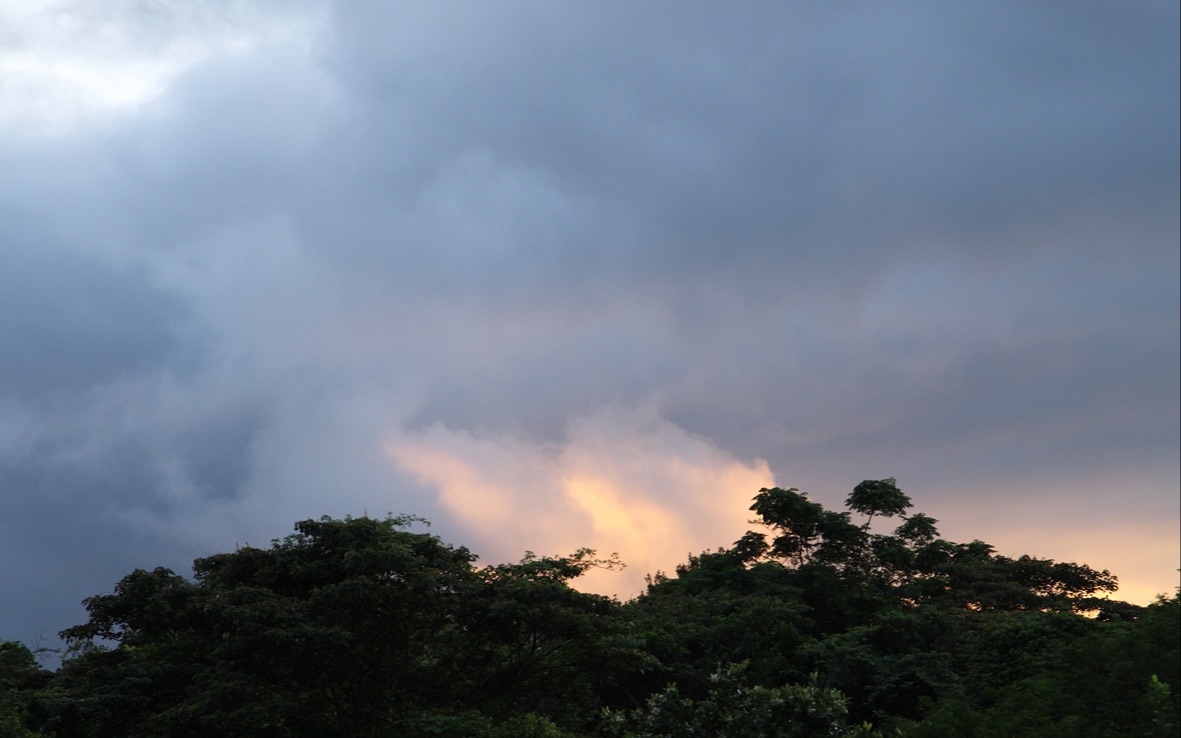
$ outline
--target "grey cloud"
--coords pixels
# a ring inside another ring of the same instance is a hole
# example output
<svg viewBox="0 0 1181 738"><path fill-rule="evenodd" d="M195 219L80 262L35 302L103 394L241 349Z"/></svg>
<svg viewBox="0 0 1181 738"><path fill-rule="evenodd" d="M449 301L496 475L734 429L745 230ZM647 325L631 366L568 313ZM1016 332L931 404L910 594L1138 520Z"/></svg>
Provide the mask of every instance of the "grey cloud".
<svg viewBox="0 0 1181 738"><path fill-rule="evenodd" d="M121 376L109 382L91 365L88 385L58 389L39 397L23 392L0 401L0 560L4 561L6 596L0 599L0 616L6 635L31 642L41 636L52 647L57 631L82 619L81 599L105 590L130 570L164 565L185 573L194 557L215 552L204 545L233 546L235 533L258 532L248 524L223 526L221 531L200 530L198 511L239 503L256 471L256 442L269 431L271 416L265 394L206 387L198 376L169 377L166 369ZM6 350L23 351L23 346L6 345Z"/></svg>
<svg viewBox="0 0 1181 738"><path fill-rule="evenodd" d="M0 540L0 557L5 563L6 596L0 599L0 622L4 623L6 636L31 642L44 637L46 646L56 645L56 631L84 617L80 600L102 590L134 568L185 563L168 541L130 528L111 512L119 503L141 506L156 497L161 481L154 462L139 448L109 449L97 463L70 459L72 448L63 437L63 446L50 446L0 461L0 514L5 522Z"/></svg>
<svg viewBox="0 0 1181 738"><path fill-rule="evenodd" d="M560 444L571 420L611 405L646 407L740 459L766 458L782 483L840 490L866 477L891 475L957 503L989 483L1004 495L1032 480L1142 467L1163 479L1177 452L1177 8L1164 4L875 5L805 8L770 2L733 7L655 3L457 5L335 3L328 28L311 42L214 55L180 75L161 98L60 135L16 134L0 146L0 288L0 511L5 522L0 552L39 571L71 568L51 630L71 624L76 598L97 592L132 566L183 563L236 541L281 536L298 517L384 511L423 513L464 540L428 488L396 473L381 448L386 435L431 428ZM137 19L136 34L204 33L211 19ZM55 596L31 574L19 586L39 608ZM13 622L31 623L11 606L0 613L0 639ZM245 5L216 5L231 17Z"/></svg>
<svg viewBox="0 0 1181 738"><path fill-rule="evenodd" d="M965 280L961 270L919 268L914 277L899 278L871 301L851 318L837 321L745 319L747 332L729 342L721 333L702 355L711 357L703 370L664 385L659 395L663 414L686 429L706 433L738 452L769 458L776 469L807 469L823 458L856 459L929 477L948 479L966 471L1000 481L1018 474L1017 465L996 463L999 456L1024 448L1028 467L1053 468L1066 475L1120 463L1167 470L1180 438L1174 414L1160 410L1177 405L1176 290L1169 272L1123 263L1115 253L1104 263L1089 264L1068 256L1024 264L1021 271Z"/></svg>
<svg viewBox="0 0 1181 738"><path fill-rule="evenodd" d="M316 143L327 100L318 78L302 59L260 52L245 59L219 59L202 64L177 80L165 109L160 114L113 131L106 145L121 166L122 179L136 201L129 204L139 242L148 247L173 246L202 238L225 227L262 218L289 207L290 189L308 165L307 152Z"/></svg>
<svg viewBox="0 0 1181 738"><path fill-rule="evenodd" d="M0 394L36 395L54 391L75 390L115 380L122 375L139 373L168 360L177 343L172 329L184 318L184 307L177 299L153 286L142 269L122 270L96 257L57 250L52 244L36 243L36 234L7 232L5 267L0 272L0 342L4 357L0 362Z"/></svg>
<svg viewBox="0 0 1181 738"><path fill-rule="evenodd" d="M889 254L912 251L919 221L950 246L979 249L981 235L993 235L986 247L1011 251L1012 228L1034 219L1093 208L1097 199L1142 194L1145 181L1154 197L1173 194L1177 153L1171 105L1157 93L1176 77L1159 11L1144 5L1107 24L1102 6L1058 8L1060 15L1004 5L969 12L900 6L831 10L803 18L780 5L742 16L720 8L692 18L671 9L639 11L612 6L592 16L526 5L482 11L478 20L450 9L424 21L402 10L377 23L365 12L365 28L341 25L354 33L335 69L346 79L360 79L359 97L373 100L381 137L361 138L389 182L411 187L475 151L506 172L523 171L574 199L597 205L600 217L626 226L562 244L574 264L604 270L603 279L736 271L758 266L844 273L880 268ZM445 40L425 50L401 34L426 27ZM1053 26L1057 33L1048 45L1042 29ZM645 42L618 44L617 33ZM351 5L344 18L364 12Z"/></svg>
<svg viewBox="0 0 1181 738"><path fill-rule="evenodd" d="M185 473L206 497L214 499L232 499L244 493L255 460L252 455L253 441L265 428L268 415L265 411L247 404L225 408L204 423L194 424L183 429L178 443Z"/></svg>

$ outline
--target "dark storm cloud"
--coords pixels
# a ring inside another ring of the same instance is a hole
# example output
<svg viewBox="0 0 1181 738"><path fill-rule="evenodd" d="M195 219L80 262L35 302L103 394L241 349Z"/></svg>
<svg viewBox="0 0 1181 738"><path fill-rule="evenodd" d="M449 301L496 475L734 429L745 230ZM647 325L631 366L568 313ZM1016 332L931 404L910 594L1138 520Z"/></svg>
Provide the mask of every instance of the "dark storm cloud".
<svg viewBox="0 0 1181 738"><path fill-rule="evenodd" d="M1121 264L1116 256L1102 264L1081 266L1061 257L1023 262L1020 274L1003 272L966 279L962 269L923 264L889 280L874 296L868 313L833 335L816 336L795 325L766 326L767 345L746 350L742 361L709 369L708 380L671 384L662 394L666 416L686 428L725 440L726 446L780 461L783 468L807 469L818 457L854 458L881 468L895 463L918 466L909 476L942 476L954 470L1001 482L1015 474L1015 465L995 462L1004 453L1020 453L1034 466L1053 467L1072 474L1119 461L1166 470L1178 435L1174 416L1160 410L1177 402L1176 292L1174 275ZM738 352L745 343L739 339L716 353Z"/></svg>
<svg viewBox="0 0 1181 738"><path fill-rule="evenodd" d="M949 505L989 492L1010 501L1029 480L1103 478L1138 469L1129 500L1158 511L1162 484L1177 476L1178 11L1174 3L749 5L347 2L298 6L311 20L300 38L216 45L213 37L267 27L289 7L225 2L194 12L124 4L100 19L133 47L163 53L184 39L213 48L148 101L54 130L15 127L0 143L0 521L0 553L27 564L15 586L41 612L59 590L73 603L135 566L177 565L248 538L259 544L306 516L385 511L423 513L465 543L463 520L439 490L461 489L452 470L487 462L490 480L562 479L561 471L611 468L609 453L653 448L654 469L677 469L682 454L699 480L755 478L765 458L781 483L824 489L835 505L860 478L893 475ZM678 502L654 479L611 478L654 510ZM73 624L6 608L0 637Z"/></svg>
<svg viewBox="0 0 1181 738"><path fill-rule="evenodd" d="M372 7L350 4L338 10L352 43L336 46L337 73L374 105L366 109L375 138L358 137L375 168L373 185L398 203L469 156L509 176L547 184L576 206L584 201L603 222L555 239L558 265L602 274L602 281L708 273L711 280L756 268L777 275L781 269L859 276L924 247L921 235L963 252L1027 250L1015 230L1031 220L1072 216L1102 200L1107 208L1137 205L1143 191L1160 199L1176 167L1175 110L1158 91L1176 75L1157 6L1131 6L1114 19L1103 6L1079 6L1055 16L1018 5L936 9L897 5L801 12L781 5L763 5L742 14L703 5L691 11L657 5L560 8L521 4L471 12L398 6L375 24ZM508 204L510 214L526 220L529 202ZM424 34L432 43L424 49L410 34Z"/></svg>
<svg viewBox="0 0 1181 738"><path fill-rule="evenodd" d="M1136 6L1114 18L1100 5L1073 8L1061 18L1017 5L964 10L894 7L799 12L771 4L747 14L700 8L687 13L655 5L560 9L529 4L482 9L351 4L337 8L337 42L326 53L328 67L352 97L324 163L298 193L297 232L332 265L396 303L425 293L506 323L540 322L537 299L549 314L583 310L602 315L644 293L653 299L601 334L583 332L569 351L529 350L539 341L562 341L541 327L512 347L507 365L485 356L479 385L455 377L456 386L431 398L427 416L466 422L557 407L536 377L579 377L596 402L650 386L647 371L676 371L717 334L710 301L750 303L739 321L774 324L859 300L877 278L907 259L954 255L990 268L1048 250L1105 253L1113 244L1061 235L1062 225L1112 218L1145 236L1118 244L1128 259L1157 259L1172 238L1177 150L1168 123L1177 116L1162 94L1176 72L1160 30L1157 6ZM655 330L680 330L678 358L627 348ZM438 350L467 332L450 330L430 343ZM561 318L550 327L566 336Z"/></svg>
<svg viewBox="0 0 1181 738"><path fill-rule="evenodd" d="M58 390L76 390L111 381L125 373L141 372L167 361L174 345L171 322L180 320L183 307L176 298L146 283L142 270L124 272L94 257L58 252L43 239L37 244L36 235L8 232L0 236L6 243L5 269L0 272L0 345L7 347L0 362L0 395L37 395Z"/></svg>

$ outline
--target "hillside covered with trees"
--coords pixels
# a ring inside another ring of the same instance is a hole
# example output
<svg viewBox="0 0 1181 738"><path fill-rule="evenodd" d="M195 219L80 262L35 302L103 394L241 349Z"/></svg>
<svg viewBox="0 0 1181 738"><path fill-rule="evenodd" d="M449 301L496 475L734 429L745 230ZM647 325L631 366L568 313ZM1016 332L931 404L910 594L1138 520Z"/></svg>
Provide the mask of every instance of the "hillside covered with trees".
<svg viewBox="0 0 1181 738"><path fill-rule="evenodd" d="M627 602L575 591L569 583L590 567L619 565L586 549L561 557L526 555L519 563L479 567L475 554L422 531L421 519L406 517L305 520L267 549L250 547L195 560L191 578L163 568L132 571L108 593L85 600L90 620L61 633L68 647L59 670L45 671L27 645L0 643L0 738L423 736L489 738L774 738L822 736L1001 737L1177 736L1181 679L1181 601L1176 593L1144 608L1109 598L1118 582L1108 571L1032 557L1007 558L982 541L958 543L940 538L936 520L916 512L892 479L863 481L846 499L847 511L830 511L795 489L760 489L751 508L760 525L727 548L692 556L671 574L655 573L643 595ZM872 533L871 521L897 520L891 534Z"/></svg>

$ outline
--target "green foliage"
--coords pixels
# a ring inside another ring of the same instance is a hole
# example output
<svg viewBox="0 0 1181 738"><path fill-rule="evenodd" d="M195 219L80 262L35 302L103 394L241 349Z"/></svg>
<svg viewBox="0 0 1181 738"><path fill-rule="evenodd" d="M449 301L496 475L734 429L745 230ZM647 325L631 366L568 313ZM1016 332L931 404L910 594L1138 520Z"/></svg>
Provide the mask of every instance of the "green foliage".
<svg viewBox="0 0 1181 738"><path fill-rule="evenodd" d="M939 538L935 520L915 512L893 479L862 481L848 498L849 511L829 511L796 489L763 489L752 502L763 531L749 531L728 548L692 555L669 576L657 572L643 595L627 603L574 590L568 583L591 567L619 568L618 558L599 559L589 548L556 558L528 553L518 563L476 567L473 553L413 529L418 518L307 520L266 549L249 547L196 560L192 580L163 568L131 571L109 593L85 599L89 620L62 632L70 647L58 672L45 672L25 645L0 642L0 738L183 738L208 735L289 738L308 736L495 738L601 738L844 736L1094 737L1176 735L1181 721L1181 599L1163 597L1147 608L1099 597L1118 585L1110 572L1028 556L1006 558L982 541L958 543ZM874 516L902 518L890 535L870 531Z"/></svg>
<svg viewBox="0 0 1181 738"><path fill-rule="evenodd" d="M908 517L904 516L904 521L894 532L895 537L911 545L924 544L935 540L938 536L936 525L939 521L921 513L917 513Z"/></svg>
<svg viewBox="0 0 1181 738"><path fill-rule="evenodd" d="M839 565L853 560L860 555L868 541L865 531L851 523L849 513L837 513L825 510L821 505L810 500L799 489L762 489L750 509L758 514L764 524L774 529L777 534L770 547L770 555L798 566L811 562Z"/></svg>
<svg viewBox="0 0 1181 738"><path fill-rule="evenodd" d="M645 671L627 687L633 704L640 702L633 695L658 689L671 680L691 691L722 663L749 661L748 677L759 684L781 684L785 679L804 678L797 655L806 638L802 632L812 629L796 590L789 584L786 570L768 562L743 567L740 559L727 554L706 552L677 567L677 578L655 580L646 594L623 607L632 624L632 637L637 649L652 658Z"/></svg>
<svg viewBox="0 0 1181 738"><path fill-rule="evenodd" d="M899 490L893 477L881 480L866 480L857 485L846 501L846 505L850 510L869 516L869 521L864 525L867 529L875 514L889 517L900 515L912 506L910 498Z"/></svg>
<svg viewBox="0 0 1181 738"><path fill-rule="evenodd" d="M37 691L43 688L51 678L51 674L41 668L33 652L23 644L13 641L0 642L0 738L37 738L40 734L28 728L28 707Z"/></svg>
<svg viewBox="0 0 1181 738"><path fill-rule="evenodd" d="M1118 738L1124 736L1177 736L1179 705L1174 688L1181 665L1181 612L1176 599L1161 599L1135 621L1102 622L1068 614L1026 612L1007 615L988 615L977 636L967 668L968 689L933 701L924 719L912 723L905 734L922 738L953 734L981 738L1000 738L1017 734L1034 738Z"/></svg>
<svg viewBox="0 0 1181 738"><path fill-rule="evenodd" d="M1179 731L1178 714L1172 699L1172 690L1169 684L1160 681L1156 674L1152 674L1148 687L1148 691L1143 700L1147 712L1151 717L1151 731L1145 734L1162 738L1176 736Z"/></svg>
<svg viewBox="0 0 1181 738"><path fill-rule="evenodd" d="M898 717L907 718L919 716L924 702L945 694L959 692L961 679L956 669L964 657L963 642L966 628L963 615L932 609L907 609L885 613L872 624L857 627L813 643L814 662L824 684L838 689L851 699L853 718L882 724Z"/></svg>
<svg viewBox="0 0 1181 738"><path fill-rule="evenodd" d="M999 694L1018 682L1058 666L1061 662L1063 648L1102 627L1099 622L1067 614L1020 611L1009 613L999 613L983 622L975 639L975 646L969 655L970 679L968 686L972 694L985 703L996 700Z"/></svg>
<svg viewBox="0 0 1181 738"><path fill-rule="evenodd" d="M850 514L826 510L797 489L761 489L751 508L775 535L764 556L798 570L811 607L842 629L871 619L887 602L927 603L943 607L994 611L1027 610L1093 611L1103 606L1095 594L1114 591L1119 583L1109 571L1097 571L1086 566L1024 556L1014 559L995 555L992 547L978 540L965 545L937 538L936 520L920 513L905 518L893 535L871 534L868 521L863 527L852 524ZM894 478L862 481L846 501L852 510L869 515L898 516L911 507L911 500L897 488ZM744 550L758 550L759 533L750 532L740 542Z"/></svg>
<svg viewBox="0 0 1181 738"><path fill-rule="evenodd" d="M539 558L529 552L519 564L492 566L479 571L476 583L464 592L457 615L459 624L447 658L454 669L451 686L464 706L477 706L497 719L525 712L544 712L572 723L585 716L587 706L597 703L596 688L610 680L612 673L631 658L626 649L614 646L614 639L624 628L617 601L573 590L566 582L592 566L618 567L617 559L598 560L590 549L582 549L565 558Z"/></svg>
<svg viewBox="0 0 1181 738"><path fill-rule="evenodd" d="M578 738L573 734L561 729L547 717L533 713L514 716L496 728L490 738Z"/></svg>
<svg viewBox="0 0 1181 738"><path fill-rule="evenodd" d="M642 708L626 712L605 711L603 720L605 735L620 738L811 738L815 736L875 736L866 726L850 727L846 722L846 700L838 691L810 685L793 684L775 687L751 686L744 680L745 663L724 666L709 677L708 693L698 700L683 697L675 684L652 696Z"/></svg>
<svg viewBox="0 0 1181 738"><path fill-rule="evenodd" d="M613 662L604 638L621 627L615 603L602 597L577 593L565 583L590 566L616 564L597 560L588 549L559 559L528 556L519 564L476 569L468 549L451 547L433 536L403 529L414 521L409 518L324 520L298 522L295 533L265 549L248 548L195 561L192 583L164 569L132 572L110 594L87 599L90 621L62 633L76 650L41 703L45 726L63 737L120 735L365 736L432 734L432 724L447 734L462 714L501 719L532 710L548 710L572 718L594 710L591 682Z"/></svg>
<svg viewBox="0 0 1181 738"><path fill-rule="evenodd" d="M39 738L42 734L34 732L25 727L25 717L23 711L18 706L4 700L0 705L0 738Z"/></svg>
<svg viewBox="0 0 1181 738"><path fill-rule="evenodd" d="M23 644L15 641L0 642L0 693L7 693L11 691L24 689L42 680L46 675L40 667L33 652Z"/></svg>

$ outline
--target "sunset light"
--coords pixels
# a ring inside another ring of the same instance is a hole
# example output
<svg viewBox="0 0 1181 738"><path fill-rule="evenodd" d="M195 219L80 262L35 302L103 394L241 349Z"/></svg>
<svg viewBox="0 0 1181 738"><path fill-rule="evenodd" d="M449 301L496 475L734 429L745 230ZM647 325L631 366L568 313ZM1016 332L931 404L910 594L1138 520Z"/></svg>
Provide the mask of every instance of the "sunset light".
<svg viewBox="0 0 1181 738"><path fill-rule="evenodd" d="M971 714L976 738L1039 737L1009 713L1056 735L1122 737L1099 712L1142 733L1181 722L1181 674L1144 643L1168 640L1181 559L1181 4L1162 0L955 3L629 2L279 0L0 0L0 729L26 736L204 735L680 738L678 725L745 714L744 735L955 736ZM591 551L626 568L589 566Z"/></svg>

